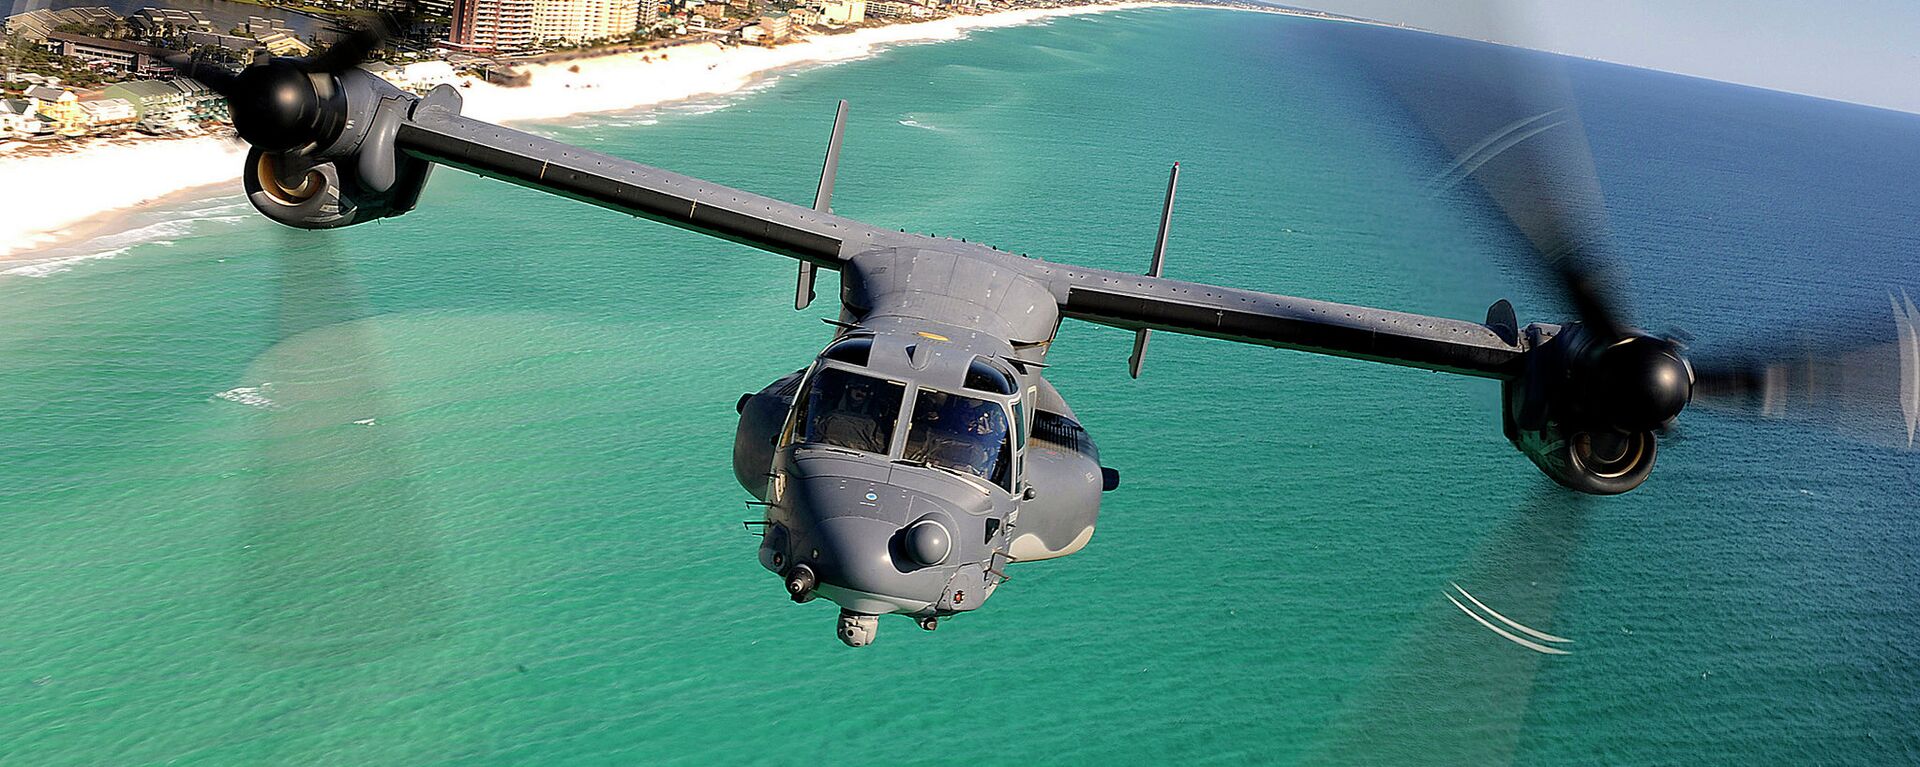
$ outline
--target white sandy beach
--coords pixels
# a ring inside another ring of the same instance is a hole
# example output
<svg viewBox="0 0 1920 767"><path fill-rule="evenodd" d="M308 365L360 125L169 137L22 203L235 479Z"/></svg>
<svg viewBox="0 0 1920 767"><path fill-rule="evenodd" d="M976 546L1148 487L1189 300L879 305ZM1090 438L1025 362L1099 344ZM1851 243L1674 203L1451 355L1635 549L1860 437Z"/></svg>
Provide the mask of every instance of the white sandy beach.
<svg viewBox="0 0 1920 767"><path fill-rule="evenodd" d="M530 86L512 89L478 82L462 88L466 115L497 122L555 119L573 115L629 109L739 90L770 71L808 63L858 59L895 45L958 39L974 29L1023 25L1054 17L1178 3L1145 2L1013 11L862 29L840 35L821 35L773 48L747 46L728 49L709 43L525 67L532 76ZM162 140L100 141L79 150L48 155L11 157L0 149L0 259L32 260L44 248L112 229L109 214L204 189L207 195L236 195L245 148L229 138L200 137Z"/></svg>

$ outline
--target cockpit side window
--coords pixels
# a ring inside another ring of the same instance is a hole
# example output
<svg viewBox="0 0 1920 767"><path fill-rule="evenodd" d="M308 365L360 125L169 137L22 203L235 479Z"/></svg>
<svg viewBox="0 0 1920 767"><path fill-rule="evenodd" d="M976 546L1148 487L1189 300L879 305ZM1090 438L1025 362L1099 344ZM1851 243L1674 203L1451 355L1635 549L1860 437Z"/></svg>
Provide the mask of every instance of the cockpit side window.
<svg viewBox="0 0 1920 767"><path fill-rule="evenodd" d="M885 455L889 454L891 439L905 391L904 384L879 379L836 368L821 368L815 374L804 402L802 441Z"/></svg>
<svg viewBox="0 0 1920 767"><path fill-rule="evenodd" d="M1012 378L1005 372L988 363L982 358L977 356L971 361L963 383L963 388L1003 395L1010 395L1016 392Z"/></svg>
<svg viewBox="0 0 1920 767"><path fill-rule="evenodd" d="M1012 446L1009 440L1009 428L1005 409L996 402L922 388L917 395L904 450L904 458L984 478L1012 492Z"/></svg>
<svg viewBox="0 0 1920 767"><path fill-rule="evenodd" d="M873 339L869 336L849 336L836 341L822 353L822 357L864 367L869 364Z"/></svg>

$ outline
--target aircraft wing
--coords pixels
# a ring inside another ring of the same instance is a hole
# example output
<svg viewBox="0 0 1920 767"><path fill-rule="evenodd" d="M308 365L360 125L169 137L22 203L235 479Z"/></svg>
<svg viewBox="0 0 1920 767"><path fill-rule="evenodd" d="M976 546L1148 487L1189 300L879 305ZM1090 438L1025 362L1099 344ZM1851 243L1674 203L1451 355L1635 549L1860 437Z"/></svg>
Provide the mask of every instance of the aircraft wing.
<svg viewBox="0 0 1920 767"><path fill-rule="evenodd" d="M1135 331L1161 330L1252 344L1326 354L1494 379L1512 379L1519 375L1525 350L1518 344L1510 307L1505 308L1502 327L1462 321L1111 271L1063 267L1056 270L1056 285L1065 285L1060 309L1063 316ZM1144 349L1144 334L1136 347L1136 359Z"/></svg>
<svg viewBox="0 0 1920 767"><path fill-rule="evenodd" d="M846 254L876 247L900 234L839 216L581 148L459 115L454 109L433 104L429 96L397 129L394 145L407 155L593 204L836 269Z"/></svg>

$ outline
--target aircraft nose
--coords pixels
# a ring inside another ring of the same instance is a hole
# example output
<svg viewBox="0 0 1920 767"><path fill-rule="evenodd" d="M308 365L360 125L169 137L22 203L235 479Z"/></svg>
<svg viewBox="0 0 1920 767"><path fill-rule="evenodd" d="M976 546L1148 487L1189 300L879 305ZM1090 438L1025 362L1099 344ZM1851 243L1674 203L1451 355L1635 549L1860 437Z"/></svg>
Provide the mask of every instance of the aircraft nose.
<svg viewBox="0 0 1920 767"><path fill-rule="evenodd" d="M935 498L880 482L881 475L851 476L859 467L808 466L792 472L778 504L783 525L763 547L763 563L786 579L787 590L801 602L816 595L831 599L849 612L870 615L890 613L924 614L934 608L947 588L952 565L964 557L952 539L955 514ZM941 521L938 525L921 524L930 518Z"/></svg>
<svg viewBox="0 0 1920 767"><path fill-rule="evenodd" d="M900 530L899 526L886 520L838 514L817 520L812 529L814 547L819 553L815 560L815 568L820 574L819 591L847 610L865 614L900 612L911 613L929 608L938 599L944 578L938 584L924 583L911 572L902 569L893 556L893 540Z"/></svg>

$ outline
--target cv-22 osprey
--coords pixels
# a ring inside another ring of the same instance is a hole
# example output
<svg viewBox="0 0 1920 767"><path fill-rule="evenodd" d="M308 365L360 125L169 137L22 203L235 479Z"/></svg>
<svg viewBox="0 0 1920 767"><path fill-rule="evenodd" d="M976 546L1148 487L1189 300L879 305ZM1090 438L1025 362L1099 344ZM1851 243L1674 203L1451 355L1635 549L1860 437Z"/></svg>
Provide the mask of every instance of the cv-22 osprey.
<svg viewBox="0 0 1920 767"><path fill-rule="evenodd" d="M808 208L461 116L462 97L447 85L415 97L358 68L380 36L362 31L312 59L262 58L238 73L189 61L179 66L228 98L237 133L251 144L243 184L250 203L275 222L306 229L341 227L406 213L416 206L433 165L445 165L732 241L798 261L797 308L809 306L818 269L839 271L841 307L831 339L806 367L741 398L733 462L736 477L764 511L759 557L797 603L823 597L840 606L837 635L851 647L872 642L879 615L899 613L931 631L944 618L979 608L995 593L1010 565L1067 556L1089 544L1103 495L1120 484L1062 395L1044 376L1048 353L1063 319L1090 321L1135 333L1130 372L1137 377L1153 330L1368 360L1487 379L1502 386L1504 435L1548 477L1581 494L1617 494L1641 485L1654 465L1658 434L1690 401L1700 380L1678 342L1639 331L1619 320L1570 259L1559 263L1580 319L1563 324L1519 324L1509 303L1497 302L1478 323L1179 281L1161 276L1168 220L1180 169L1174 165L1156 247L1145 275L1094 269L1005 252L984 244L897 231L835 215L829 208L846 106L835 117L817 197Z"/></svg>

